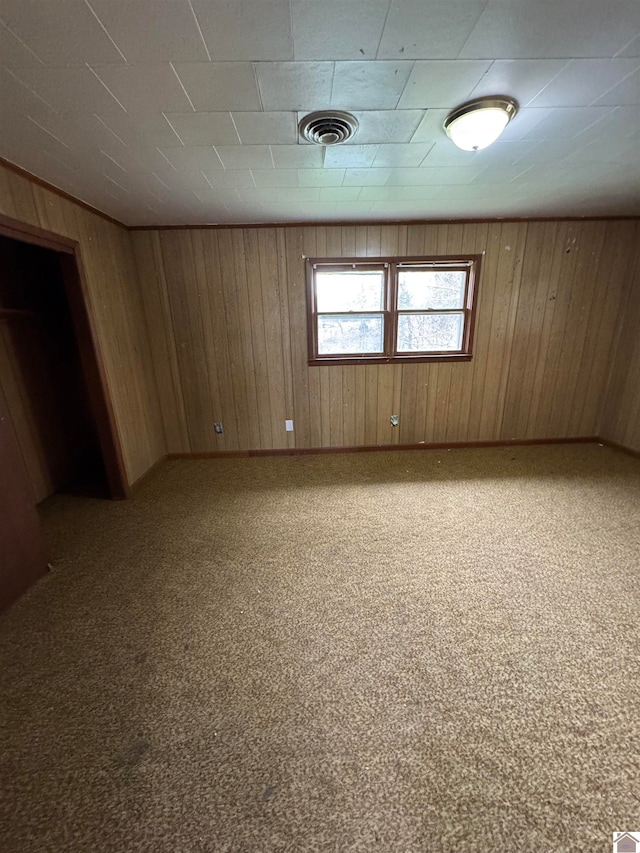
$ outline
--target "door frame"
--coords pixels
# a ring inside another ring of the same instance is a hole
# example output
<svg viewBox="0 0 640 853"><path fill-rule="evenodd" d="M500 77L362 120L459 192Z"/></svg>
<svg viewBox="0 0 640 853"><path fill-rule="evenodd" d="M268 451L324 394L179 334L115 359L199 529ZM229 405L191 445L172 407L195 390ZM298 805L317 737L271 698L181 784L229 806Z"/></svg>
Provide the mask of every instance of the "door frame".
<svg viewBox="0 0 640 853"><path fill-rule="evenodd" d="M0 235L54 251L59 254L60 266L81 360L83 374L87 388L91 413L93 417L102 454L111 498L122 499L129 497L130 491L110 393L85 276L80 244L72 239L0 214Z"/></svg>

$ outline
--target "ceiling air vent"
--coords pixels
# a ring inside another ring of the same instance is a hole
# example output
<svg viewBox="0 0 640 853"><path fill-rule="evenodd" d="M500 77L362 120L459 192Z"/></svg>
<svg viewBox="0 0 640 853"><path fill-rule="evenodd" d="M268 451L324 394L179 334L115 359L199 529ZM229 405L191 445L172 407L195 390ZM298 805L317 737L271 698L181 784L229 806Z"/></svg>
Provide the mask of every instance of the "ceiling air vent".
<svg viewBox="0 0 640 853"><path fill-rule="evenodd" d="M358 121L351 113L339 111L324 111L310 113L299 122L299 130L302 136L311 143L328 146L342 143L353 137L358 128Z"/></svg>

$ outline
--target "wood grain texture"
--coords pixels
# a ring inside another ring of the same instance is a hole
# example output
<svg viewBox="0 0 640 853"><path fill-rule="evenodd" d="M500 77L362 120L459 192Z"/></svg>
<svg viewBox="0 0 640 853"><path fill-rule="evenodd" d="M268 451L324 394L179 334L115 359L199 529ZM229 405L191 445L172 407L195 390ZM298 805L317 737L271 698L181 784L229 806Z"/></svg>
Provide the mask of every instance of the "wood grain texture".
<svg viewBox="0 0 640 853"><path fill-rule="evenodd" d="M242 451L298 448L566 438L599 434L607 397L627 396L634 409L633 380L609 377L619 329L628 319L630 284L640 242L639 221L554 221L274 227L132 232L161 392L168 452ZM472 362L383 365L308 366L304 257L313 257L454 254L483 254ZM621 414L616 435L630 435L632 419ZM221 420L226 430L223 436L215 435L212 422ZM295 432L285 433L284 419L293 417ZM399 415L399 427L390 427L390 414ZM632 348L633 332L630 326L625 339Z"/></svg>
<svg viewBox="0 0 640 853"><path fill-rule="evenodd" d="M614 355L611 359L611 370L607 395L604 402L601 435L607 440L640 454L640 243L636 241L635 264L633 270L629 277L629 298L616 319L616 344Z"/></svg>
<svg viewBox="0 0 640 853"><path fill-rule="evenodd" d="M108 387L113 407L128 479L131 484L144 474L166 451L163 423L168 419L162 417L159 403L153 357L147 327L147 316L152 316L150 311L145 312L139 287L130 234L127 230L44 188L0 164L0 212L19 221L65 236L79 243L89 294L89 304L105 366Z"/></svg>

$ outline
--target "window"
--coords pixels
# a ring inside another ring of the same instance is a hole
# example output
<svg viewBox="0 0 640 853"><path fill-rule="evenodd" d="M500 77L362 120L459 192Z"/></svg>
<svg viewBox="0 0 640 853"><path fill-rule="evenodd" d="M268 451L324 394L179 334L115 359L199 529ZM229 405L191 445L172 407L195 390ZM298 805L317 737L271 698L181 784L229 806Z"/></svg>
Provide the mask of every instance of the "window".
<svg viewBox="0 0 640 853"><path fill-rule="evenodd" d="M307 283L309 342L309 363L313 365L402 362L433 360L470 360L472 354L473 324L480 256L413 258L307 259Z"/></svg>

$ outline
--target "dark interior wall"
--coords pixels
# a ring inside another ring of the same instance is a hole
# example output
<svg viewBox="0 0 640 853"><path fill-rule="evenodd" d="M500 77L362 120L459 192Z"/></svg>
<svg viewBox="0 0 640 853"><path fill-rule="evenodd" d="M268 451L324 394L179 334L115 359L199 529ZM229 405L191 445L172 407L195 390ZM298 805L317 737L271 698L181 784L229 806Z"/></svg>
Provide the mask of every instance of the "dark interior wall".
<svg viewBox="0 0 640 853"><path fill-rule="evenodd" d="M97 452L97 443L80 364L80 359L60 268L59 258L56 252L0 236L0 379L35 498L37 502L73 481L81 470L94 460Z"/></svg>

